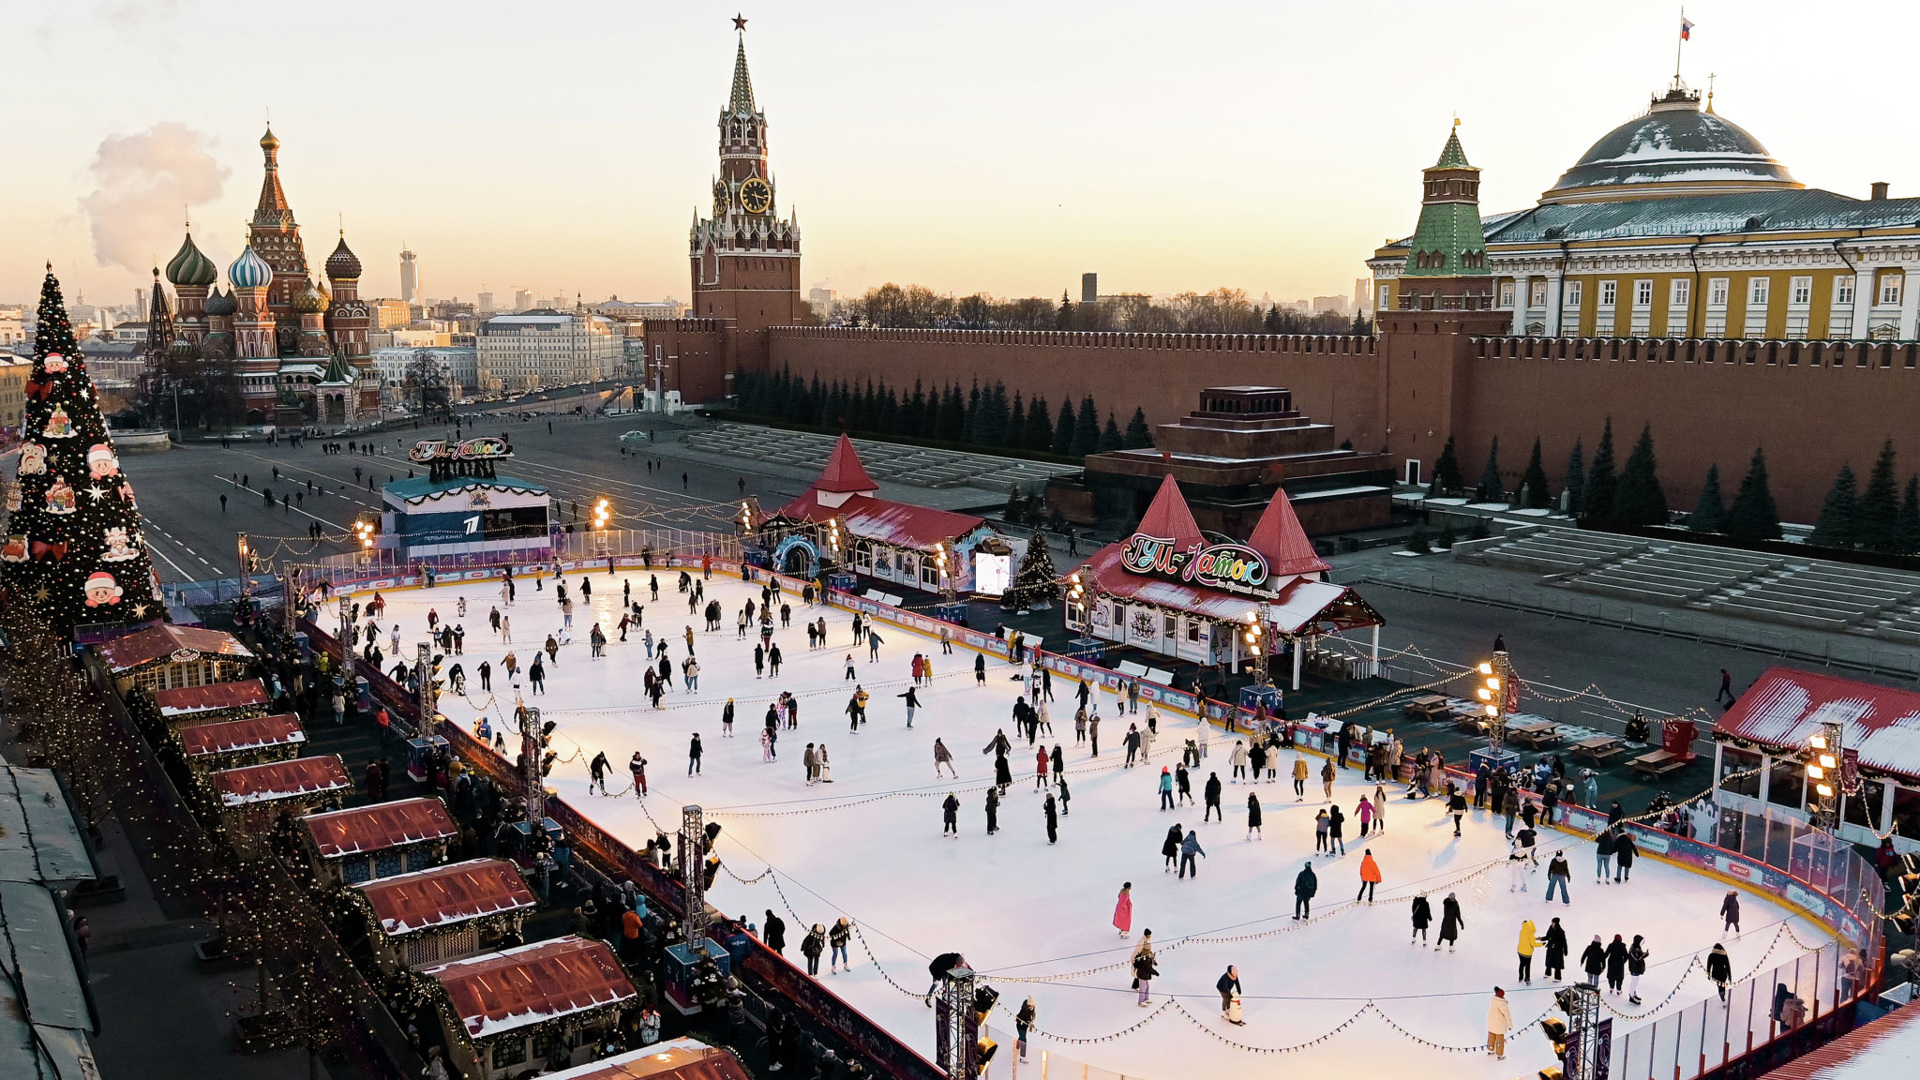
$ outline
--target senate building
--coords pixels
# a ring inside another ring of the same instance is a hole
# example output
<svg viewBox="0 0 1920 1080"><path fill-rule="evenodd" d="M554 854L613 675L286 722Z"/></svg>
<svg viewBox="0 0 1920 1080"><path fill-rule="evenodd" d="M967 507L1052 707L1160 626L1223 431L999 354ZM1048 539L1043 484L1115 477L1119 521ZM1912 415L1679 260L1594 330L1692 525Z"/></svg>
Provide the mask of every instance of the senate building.
<svg viewBox="0 0 1920 1080"><path fill-rule="evenodd" d="M1484 217L1484 245L1498 309L1511 313L1511 334L1552 337L1914 340L1920 292L1905 286L1910 267L1920 262L1920 198L1890 199L1884 183L1857 197L1806 187L1751 134L1677 82L1639 115L1602 136L1543 193L1535 207ZM1433 258L1410 239L1379 248L1370 260L1379 308L1399 307L1402 270Z"/></svg>

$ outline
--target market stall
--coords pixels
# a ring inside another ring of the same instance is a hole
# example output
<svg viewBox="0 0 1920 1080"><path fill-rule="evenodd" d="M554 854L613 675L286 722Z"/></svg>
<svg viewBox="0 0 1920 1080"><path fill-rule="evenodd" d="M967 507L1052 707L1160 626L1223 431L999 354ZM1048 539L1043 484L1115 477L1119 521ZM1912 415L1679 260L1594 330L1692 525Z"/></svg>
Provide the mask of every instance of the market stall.
<svg viewBox="0 0 1920 1080"><path fill-rule="evenodd" d="M1385 621L1355 590L1324 580L1329 566L1314 551L1283 492L1278 490L1245 543L1209 537L1200 530L1175 481L1168 476L1131 537L1102 549L1072 575L1065 622L1070 631L1194 664L1238 667L1250 662L1290 655L1293 688L1298 689L1306 652L1327 635L1368 628L1373 630L1360 674L1370 674L1378 659L1378 628Z"/></svg>

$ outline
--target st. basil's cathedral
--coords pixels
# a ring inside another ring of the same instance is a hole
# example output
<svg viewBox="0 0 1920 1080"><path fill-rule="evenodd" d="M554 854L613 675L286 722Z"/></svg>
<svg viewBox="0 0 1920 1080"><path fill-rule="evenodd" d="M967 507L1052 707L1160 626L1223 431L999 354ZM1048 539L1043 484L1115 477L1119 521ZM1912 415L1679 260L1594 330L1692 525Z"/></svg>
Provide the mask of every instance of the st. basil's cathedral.
<svg viewBox="0 0 1920 1080"><path fill-rule="evenodd" d="M175 362L233 360L249 422L297 426L304 420L342 425L379 412L380 384L369 354L370 310L357 293L362 264L342 238L324 264L325 282L318 281L309 269L298 226L281 184L277 156L280 142L270 128L259 142L264 158L264 176L258 203L249 224L247 246L226 270L227 290L221 291L218 268L199 250L189 231L164 273L176 293L172 312L165 311L165 292L155 281L153 328L166 328L152 346Z"/></svg>

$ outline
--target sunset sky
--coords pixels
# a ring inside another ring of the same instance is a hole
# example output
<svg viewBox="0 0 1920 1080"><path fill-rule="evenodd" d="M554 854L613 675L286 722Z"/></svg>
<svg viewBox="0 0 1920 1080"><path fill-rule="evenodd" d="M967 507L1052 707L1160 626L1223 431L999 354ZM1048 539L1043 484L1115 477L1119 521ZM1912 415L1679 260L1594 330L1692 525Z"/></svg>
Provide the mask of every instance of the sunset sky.
<svg viewBox="0 0 1920 1080"><path fill-rule="evenodd" d="M1646 0L1254 3L787 3L744 9L757 100L767 115L780 204L797 208L804 233L803 281L853 293L890 279L946 291L1055 296L1097 270L1103 290L1160 293L1229 286L1282 299L1350 291L1373 247L1412 230L1422 168L1436 157L1455 112L1489 212L1526 207L1601 134L1639 113L1672 76L1679 6ZM0 300L30 301L49 257L74 297L120 304L177 248L184 202L202 247L223 266L234 257L260 183L259 137L269 110L282 146L283 181L316 266L331 248L338 216L367 268L362 295L396 295L401 242L417 251L426 295L470 299L486 284L505 303L519 285L543 295L688 298L686 236L695 207L706 205L734 52L733 5L584 2L241 3L236 0L0 0L9 38L9 154L0 190ZM1716 111L1751 131L1806 184L1865 198L1870 181L1891 180L1895 196L1920 195L1920 147L1911 136L1910 78L1890 57L1920 33L1920 4L1699 0L1682 73L1701 88L1716 73Z"/></svg>

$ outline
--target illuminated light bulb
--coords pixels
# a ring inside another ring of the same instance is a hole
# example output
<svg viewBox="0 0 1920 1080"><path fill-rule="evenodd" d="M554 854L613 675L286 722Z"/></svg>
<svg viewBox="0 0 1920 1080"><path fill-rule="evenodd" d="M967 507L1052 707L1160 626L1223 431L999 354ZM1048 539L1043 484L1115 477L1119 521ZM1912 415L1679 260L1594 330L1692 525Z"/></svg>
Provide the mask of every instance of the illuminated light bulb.
<svg viewBox="0 0 1920 1080"><path fill-rule="evenodd" d="M1483 675L1491 675L1493 671L1491 664L1487 662L1483 662L1478 665L1478 671Z"/></svg>
<svg viewBox="0 0 1920 1080"><path fill-rule="evenodd" d="M1821 767L1817 765L1809 765L1807 768L1807 775L1810 779L1817 780L1823 779L1825 775L1825 770Z"/></svg>

